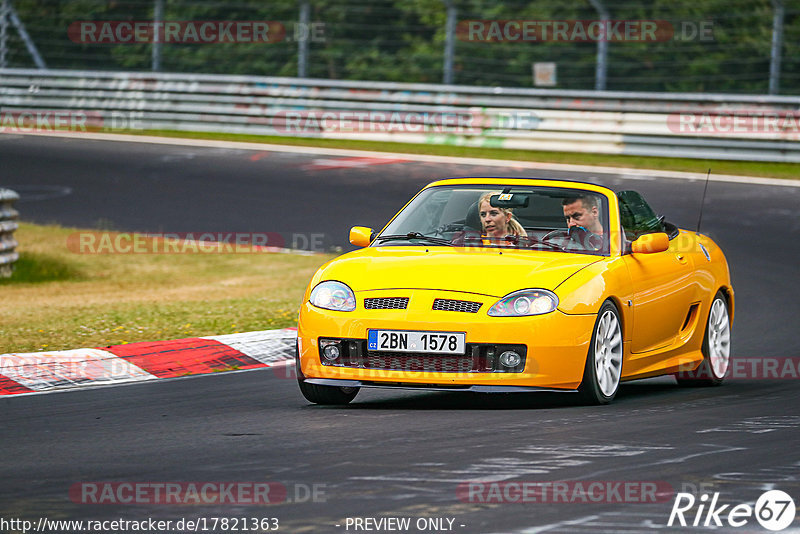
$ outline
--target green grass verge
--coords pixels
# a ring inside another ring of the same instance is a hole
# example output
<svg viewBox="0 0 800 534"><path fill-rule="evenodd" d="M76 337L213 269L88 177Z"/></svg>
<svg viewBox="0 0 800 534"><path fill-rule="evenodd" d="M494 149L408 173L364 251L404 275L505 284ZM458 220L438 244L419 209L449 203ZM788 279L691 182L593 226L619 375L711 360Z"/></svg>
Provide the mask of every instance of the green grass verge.
<svg viewBox="0 0 800 534"><path fill-rule="evenodd" d="M0 278L0 286L23 283L34 284L54 281L77 280L81 278L81 273L72 264L61 259L45 253L22 252L14 265L14 270L10 278Z"/></svg>
<svg viewBox="0 0 800 534"><path fill-rule="evenodd" d="M323 139L202 132L186 132L166 130L150 130L146 131L121 131L117 133L200 139L239 141L289 145L376 151L398 153L408 153L447 156L484 158L493 159L604 166L704 173L711 169L713 174L736 175L791 179L800 179L800 164L744 161L733 161L615 155L569 152L553 152L458 146Z"/></svg>
<svg viewBox="0 0 800 534"><path fill-rule="evenodd" d="M67 248L68 238L81 230L21 223L15 234L21 256L11 278L0 281L3 304L0 310L0 353L58 350L241 332L295 326L299 306L305 288L316 269L334 256L283 254L256 252L201 252L174 254L80 254Z"/></svg>

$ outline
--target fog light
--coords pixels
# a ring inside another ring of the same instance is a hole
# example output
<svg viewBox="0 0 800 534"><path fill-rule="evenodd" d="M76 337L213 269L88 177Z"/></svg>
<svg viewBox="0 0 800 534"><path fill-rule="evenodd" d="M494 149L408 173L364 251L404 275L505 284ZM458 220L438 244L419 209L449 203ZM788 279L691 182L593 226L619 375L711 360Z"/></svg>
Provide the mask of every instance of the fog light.
<svg viewBox="0 0 800 534"><path fill-rule="evenodd" d="M340 349L338 345L334 344L330 344L325 346L323 350L323 355L327 361L334 361L340 357Z"/></svg>
<svg viewBox="0 0 800 534"><path fill-rule="evenodd" d="M522 362L521 356L517 353L513 351L504 351L500 356L499 361L503 366L512 368L517 366Z"/></svg>

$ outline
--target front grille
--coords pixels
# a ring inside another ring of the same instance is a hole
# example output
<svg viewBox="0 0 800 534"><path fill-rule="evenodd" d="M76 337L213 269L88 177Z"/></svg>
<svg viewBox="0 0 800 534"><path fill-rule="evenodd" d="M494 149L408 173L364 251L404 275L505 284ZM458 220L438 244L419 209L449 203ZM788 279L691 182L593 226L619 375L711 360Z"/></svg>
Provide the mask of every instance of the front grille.
<svg viewBox="0 0 800 534"><path fill-rule="evenodd" d="M432 309L434 310L473 313L477 313L483 303L468 301L436 298L434 301Z"/></svg>
<svg viewBox="0 0 800 534"><path fill-rule="evenodd" d="M406 309L408 305L409 297L389 297L387 298L364 298L364 305L365 309Z"/></svg>
<svg viewBox="0 0 800 534"><path fill-rule="evenodd" d="M472 356L456 355L403 354L389 353L370 353L362 360L366 369L374 369L419 372L471 372L475 370ZM479 370L485 369L485 364L480 366Z"/></svg>
<svg viewBox="0 0 800 534"><path fill-rule="evenodd" d="M519 373L524 370L528 347L524 345L473 343L466 343L466 353L461 355L413 353L367 351L367 341L363 339L347 339L319 338L320 361L323 366L414 372L460 372L473 373L477 372L508 373ZM504 367L499 362L499 356L505 350L513 350L523 358L520 364L513 368ZM340 357L330 361L323 357L322 352L323 347L334 342L340 349Z"/></svg>

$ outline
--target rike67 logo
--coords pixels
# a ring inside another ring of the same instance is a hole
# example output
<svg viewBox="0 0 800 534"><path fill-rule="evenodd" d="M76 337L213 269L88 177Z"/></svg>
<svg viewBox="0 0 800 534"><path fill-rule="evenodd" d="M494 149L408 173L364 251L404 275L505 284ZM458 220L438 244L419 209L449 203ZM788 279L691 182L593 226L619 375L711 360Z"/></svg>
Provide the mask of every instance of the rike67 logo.
<svg viewBox="0 0 800 534"><path fill-rule="evenodd" d="M762 527L771 531L780 531L785 529L793 523L796 515L796 506L791 496L781 490L771 490L762 494L757 500L754 506L744 503L733 505L719 503L719 493L715 492L710 498L708 494L703 494L697 499L690 493L678 493L675 498L667 526L700 527L718 528L723 526L739 528L751 524L754 518Z"/></svg>

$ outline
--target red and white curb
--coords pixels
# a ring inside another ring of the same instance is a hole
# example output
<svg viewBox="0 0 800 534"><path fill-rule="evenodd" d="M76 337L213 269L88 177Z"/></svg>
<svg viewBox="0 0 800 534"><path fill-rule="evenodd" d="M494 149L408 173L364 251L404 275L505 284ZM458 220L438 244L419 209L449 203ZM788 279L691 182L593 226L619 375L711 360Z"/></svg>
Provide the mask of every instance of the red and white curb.
<svg viewBox="0 0 800 534"><path fill-rule="evenodd" d="M86 348L62 351L0 354L0 395L32 393L91 386L108 385L236 370L244 370L285 365L295 359L296 328L281 329L153 342L141 342L97 348Z"/></svg>

